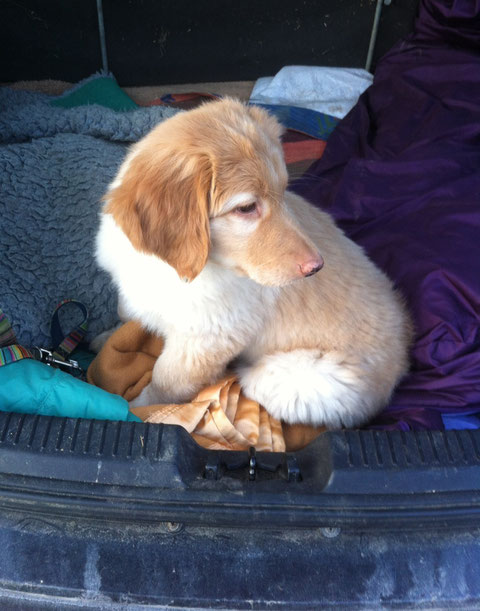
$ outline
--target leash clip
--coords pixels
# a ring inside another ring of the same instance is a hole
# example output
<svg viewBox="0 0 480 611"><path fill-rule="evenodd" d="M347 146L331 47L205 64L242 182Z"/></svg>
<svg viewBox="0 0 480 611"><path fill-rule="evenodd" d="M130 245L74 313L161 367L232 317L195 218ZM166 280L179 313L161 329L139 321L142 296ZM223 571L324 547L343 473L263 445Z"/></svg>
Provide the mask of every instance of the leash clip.
<svg viewBox="0 0 480 611"><path fill-rule="evenodd" d="M61 360L54 357L52 351L34 345L34 349L38 352L38 360L50 366L62 368L66 368L69 370L75 370L73 371L69 371L70 374L76 372L81 373L82 369L78 363L78 362L72 359Z"/></svg>

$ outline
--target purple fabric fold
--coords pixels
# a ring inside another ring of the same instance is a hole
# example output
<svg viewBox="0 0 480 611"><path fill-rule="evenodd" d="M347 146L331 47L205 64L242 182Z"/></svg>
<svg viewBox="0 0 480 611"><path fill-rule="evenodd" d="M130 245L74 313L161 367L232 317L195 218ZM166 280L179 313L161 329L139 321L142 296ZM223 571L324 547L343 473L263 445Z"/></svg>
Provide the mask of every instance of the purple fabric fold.
<svg viewBox="0 0 480 611"><path fill-rule="evenodd" d="M480 0L422 0L414 34L395 46L380 62L372 85L330 137L323 157L293 186L294 190L334 216L340 226L390 277L405 297L416 327L416 339L413 347L411 372L400 384L389 405L369 426L375 428L401 429L444 429L442 414L480 414Z"/></svg>

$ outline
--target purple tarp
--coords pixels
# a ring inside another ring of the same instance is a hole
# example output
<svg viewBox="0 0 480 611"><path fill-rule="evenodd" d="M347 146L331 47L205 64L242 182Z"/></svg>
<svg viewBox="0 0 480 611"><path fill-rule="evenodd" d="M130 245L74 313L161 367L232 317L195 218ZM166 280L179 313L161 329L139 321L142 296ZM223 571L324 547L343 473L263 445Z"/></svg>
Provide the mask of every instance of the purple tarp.
<svg viewBox="0 0 480 611"><path fill-rule="evenodd" d="M324 155L294 187L296 191L333 215L346 234L361 245L375 262L385 270L405 296L416 326L416 340L412 350L412 371L401 383L387 408L369 425L376 428L411 429L435 429L473 427L480 422L480 327L480 0L422 0L414 33L385 56L378 66L373 84L331 135Z"/></svg>

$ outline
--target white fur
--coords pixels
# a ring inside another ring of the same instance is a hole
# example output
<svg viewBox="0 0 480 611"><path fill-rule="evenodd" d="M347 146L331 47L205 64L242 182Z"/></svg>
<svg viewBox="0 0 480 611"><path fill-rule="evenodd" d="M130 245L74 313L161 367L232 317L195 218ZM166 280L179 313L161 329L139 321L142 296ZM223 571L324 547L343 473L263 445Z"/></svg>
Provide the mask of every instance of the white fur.
<svg viewBox="0 0 480 611"><path fill-rule="evenodd" d="M141 405L145 397L155 398L154 403L187 401L199 388L186 377L180 381L179 372L195 368L195 358L210 358L212 370L208 380L212 382L222 373L229 362L233 359L260 334L265 321L265 316L274 304L277 292L275 288L261 286L248 278L238 276L231 271L209 261L200 274L189 284L180 279L175 269L157 257L137 251L109 214L102 214L100 230L97 239L97 259L100 265L110 273L119 288L124 317L140 320L147 329L166 338L164 349L155 366L154 375L163 379L175 379L175 392L159 394L147 389L134 403Z"/></svg>
<svg viewBox="0 0 480 611"><path fill-rule="evenodd" d="M255 196L251 193L243 192L245 193L239 193L231 197L226 203L224 207L222 207L222 212L226 213L230 211L236 207L236 206L247 205L255 201Z"/></svg>
<svg viewBox="0 0 480 611"><path fill-rule="evenodd" d="M141 320L146 328L166 338L165 348L154 369L154 376L172 381L172 392L160 394L152 383L131 403L132 407L157 403L187 402L199 389L186 377L182 379L178 372L191 370L194 359L210 353L213 362L220 353L223 360L211 364L214 374L210 382L222 374L229 361L244 354L248 362L267 324L278 294L278 289L260 285L210 261L196 279L190 283L183 282L174 269L157 257L136 251L110 215L103 214L97 244L98 262L110 272L120 289L125 316ZM372 405L368 388L354 366L344 362L342 356L331 352L323 356L319 350L300 349L260 356L250 366L243 364L238 367L238 375L244 392L264 405L273 416L287 422L305 422L331 427L354 426L367 418Z"/></svg>
<svg viewBox="0 0 480 611"><path fill-rule="evenodd" d="M167 178L175 194L176 180L183 180L201 170L197 145L214 159L216 193L225 193L210 213L205 266L185 283L175 268L156 255L137 250L128 237L129 221L120 226L107 208L102 213L97 242L97 262L110 273L118 290L122 319L137 319L147 329L164 337L165 345L153 368L152 381L133 402L132 406L190 401L203 386L216 381L233 362L245 395L263 404L274 417L293 423L298 422L333 427L361 425L386 404L396 383L407 369L410 324L400 299L393 292L390 282L368 259L360 248L345 237L328 215L316 209L301 198L285 190L286 172L281 156L278 125L260 109L249 109L229 99L178 116L163 124L133 148L110 188L119 190L128 171L141 179L152 167L158 171L158 181L171 167L170 161L178 152L179 134L184 136L180 170ZM303 277L302 266L322 256L326 266L314 277ZM257 213L244 215L233 208L257 202ZM168 153L168 163L160 173L156 164L163 164L159 151ZM203 141L198 140L199 129L203 130ZM143 154L131 165L139 151ZM174 203L182 210L182 200ZM138 203L133 192L130 201Z"/></svg>
<svg viewBox="0 0 480 611"><path fill-rule="evenodd" d="M110 214L102 214L100 230L97 239L97 259L100 265L111 274L120 291L125 317L140 319L146 328L158 334L173 332L189 335L207 335L212 343L216 341L217 334L226 335L239 335L239 343L244 344L261 329L264 309L273 303L276 292L275 288L263 287L248 278L240 277L210 260L200 274L189 284L180 279L175 269L157 257L136 250Z"/></svg>
<svg viewBox="0 0 480 611"><path fill-rule="evenodd" d="M365 396L368 390L354 370L344 363L340 364L338 356L333 353L323 355L317 350L295 350L263 356L253 367L240 368L239 375L242 388L248 396L255 396L260 403L268 406L269 412L277 418L288 423L306 422L316 425L325 425L331 428L349 427L354 426L368 417L368 407L370 403Z"/></svg>

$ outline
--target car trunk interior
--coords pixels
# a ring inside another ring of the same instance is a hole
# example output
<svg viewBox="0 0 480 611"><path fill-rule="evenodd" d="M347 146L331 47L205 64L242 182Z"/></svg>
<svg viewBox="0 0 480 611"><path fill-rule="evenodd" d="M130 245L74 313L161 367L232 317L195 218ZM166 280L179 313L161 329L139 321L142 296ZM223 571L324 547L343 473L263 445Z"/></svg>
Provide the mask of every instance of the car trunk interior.
<svg viewBox="0 0 480 611"><path fill-rule="evenodd" d="M400 427L387 420L367 429L324 432L301 450L284 452L216 451L201 448L181 426L74 418L0 411L0 603L6 609L76 609L156 608L315 609L327 607L476 608L480 599L480 544L478 524L480 509L480 434L477 427ZM16 90L60 96L78 82L101 70L111 71L122 90L140 107L160 98L168 105L190 103L182 94L232 96L248 102L257 78L275 75L285 65L303 65L375 69L386 52L412 32L418 9L418 0L344 0L255 2L123 0L49 0L0 1L1 83ZM308 170L313 159L296 157L289 169L294 179Z"/></svg>

